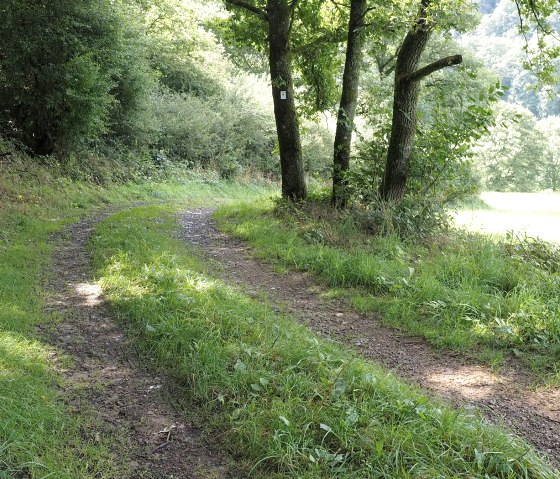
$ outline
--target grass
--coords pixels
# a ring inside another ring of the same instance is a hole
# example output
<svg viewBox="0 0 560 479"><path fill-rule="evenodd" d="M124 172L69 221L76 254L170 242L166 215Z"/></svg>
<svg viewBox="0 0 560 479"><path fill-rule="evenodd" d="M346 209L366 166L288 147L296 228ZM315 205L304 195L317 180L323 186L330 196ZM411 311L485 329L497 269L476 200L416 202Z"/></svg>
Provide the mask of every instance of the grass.
<svg viewBox="0 0 560 479"><path fill-rule="evenodd" d="M174 238L177 227L173 207L151 206L115 214L98 225L91 244L100 281L110 302L146 356L177 379L210 420L211 428L227 448L246 461L246 467L252 476L266 478L457 478L554 478L558 474L540 461L526 444L487 424L471 413L446 408L351 352L314 335L294 320L277 314L264 303L253 300L209 274L204 265L184 244ZM296 236L275 226L290 251ZM252 224L265 221L259 216L251 215ZM276 244L276 237L272 235L270 244Z"/></svg>
<svg viewBox="0 0 560 479"><path fill-rule="evenodd" d="M146 202L176 201L187 202L191 205L213 204L247 197L253 194L263 194L264 189L256 184L244 186L225 183L209 176L182 173L174 181L148 182L106 187L55 177L50 170L35 163L13 162L0 167L0 316L0 479L39 478L75 479L101 477L105 479L122 476L123 459L118 460L111 451L111 444L96 439L91 431L95 430L92 416L73 409L61 394L59 385L62 380L54 370L51 347L38 337L35 329L38 324L59 321L59 317L43 312L44 296L42 289L43 270L48 266L54 246L49 239L53 233L96 208L112 205L124 205L139 201Z"/></svg>
<svg viewBox="0 0 560 479"><path fill-rule="evenodd" d="M373 236L364 234L348 214L335 215L320 207L274 209L271 202L227 206L218 211L218 218L224 230L248 240L260 256L288 267L312 272L333 288L342 288L360 311L380 311L385 322L427 339L434 345L477 354L496 365L504 355L514 354L522 358L551 383L560 383L560 275L557 266L560 255L542 241L513 237L498 240L483 235L456 233L436 238L430 243L404 242L394 236Z"/></svg>

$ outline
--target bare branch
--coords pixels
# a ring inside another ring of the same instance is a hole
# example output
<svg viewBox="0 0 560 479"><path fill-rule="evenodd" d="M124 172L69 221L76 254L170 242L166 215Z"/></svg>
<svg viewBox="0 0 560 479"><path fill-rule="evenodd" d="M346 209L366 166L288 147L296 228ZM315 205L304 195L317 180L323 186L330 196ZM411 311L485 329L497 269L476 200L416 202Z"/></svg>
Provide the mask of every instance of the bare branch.
<svg viewBox="0 0 560 479"><path fill-rule="evenodd" d="M268 15L266 11L246 1L242 0L226 0L226 3L235 6L242 8L250 12L255 14L268 23Z"/></svg>
<svg viewBox="0 0 560 479"><path fill-rule="evenodd" d="M406 75L404 75L397 79L399 81L403 81L414 82L419 81L429 75L439 70L444 68L462 63L463 59L461 55L453 55L438 60L426 66Z"/></svg>

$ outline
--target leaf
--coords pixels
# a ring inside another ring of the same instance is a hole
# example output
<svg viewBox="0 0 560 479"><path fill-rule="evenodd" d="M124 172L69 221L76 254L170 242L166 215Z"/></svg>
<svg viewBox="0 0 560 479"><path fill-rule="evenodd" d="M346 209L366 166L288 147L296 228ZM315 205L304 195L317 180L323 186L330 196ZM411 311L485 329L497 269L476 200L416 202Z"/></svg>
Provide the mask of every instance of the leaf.
<svg viewBox="0 0 560 479"><path fill-rule="evenodd" d="M285 416L281 415L280 414L279 418L285 425L289 427L290 426L290 422Z"/></svg>
<svg viewBox="0 0 560 479"><path fill-rule="evenodd" d="M347 388L347 382L342 378L338 378L336 381L333 393L333 396L338 397L342 396L346 390Z"/></svg>
<svg viewBox="0 0 560 479"><path fill-rule="evenodd" d="M146 330L150 332L154 332L157 330L154 327L149 324L146 324Z"/></svg>
<svg viewBox="0 0 560 479"><path fill-rule="evenodd" d="M238 359L234 366L234 370L239 371L243 371L244 373L247 369L247 368L244 362L239 359Z"/></svg>
<svg viewBox="0 0 560 479"><path fill-rule="evenodd" d="M259 377L259 381L261 385L265 387L269 384L269 380L265 378L261 377L260 379Z"/></svg>
<svg viewBox="0 0 560 479"><path fill-rule="evenodd" d="M326 424L322 423L320 424L320 428L324 430L328 433L332 432L332 428Z"/></svg>

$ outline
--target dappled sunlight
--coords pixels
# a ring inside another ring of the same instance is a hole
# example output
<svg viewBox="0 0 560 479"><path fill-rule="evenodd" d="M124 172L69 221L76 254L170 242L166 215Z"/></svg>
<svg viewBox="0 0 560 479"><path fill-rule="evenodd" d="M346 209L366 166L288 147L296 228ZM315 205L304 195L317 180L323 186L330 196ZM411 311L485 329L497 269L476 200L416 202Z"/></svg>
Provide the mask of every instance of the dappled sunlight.
<svg viewBox="0 0 560 479"><path fill-rule="evenodd" d="M209 279L203 276L198 275L194 277L186 277L186 285L191 288L198 292L208 292L217 288L217 281Z"/></svg>
<svg viewBox="0 0 560 479"><path fill-rule="evenodd" d="M21 371L30 370L47 369L46 362L51 353L50 349L46 346L37 341L27 339L18 334L4 332L0 332L0 379L13 376L19 371L16 375L21 375Z"/></svg>
<svg viewBox="0 0 560 479"><path fill-rule="evenodd" d="M102 293L102 289L99 284L91 283L78 283L73 286L76 293L82 300L80 304L81 306L85 306L92 307L99 305L102 301L101 297Z"/></svg>
<svg viewBox="0 0 560 479"><path fill-rule="evenodd" d="M491 398L495 393L495 389L499 384L497 377L491 374L486 370L481 367L469 365L451 369L438 369L434 371L426 371L426 381L435 391L445 391L454 395L459 398L465 398L468 400L478 401Z"/></svg>

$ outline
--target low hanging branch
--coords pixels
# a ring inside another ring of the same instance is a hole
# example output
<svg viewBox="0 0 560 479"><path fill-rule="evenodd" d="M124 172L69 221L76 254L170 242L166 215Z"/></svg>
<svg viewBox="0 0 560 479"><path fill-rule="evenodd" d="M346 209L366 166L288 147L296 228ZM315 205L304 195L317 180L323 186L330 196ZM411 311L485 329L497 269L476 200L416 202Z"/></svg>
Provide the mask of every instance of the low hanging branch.
<svg viewBox="0 0 560 479"><path fill-rule="evenodd" d="M268 15L266 11L248 2L241 0L226 0L226 3L249 11L255 14L268 23Z"/></svg>
<svg viewBox="0 0 560 479"><path fill-rule="evenodd" d="M417 68L419 61L431 35L433 26L427 19L427 12L432 0L422 0L420 9L414 26L406 35L399 49L395 66L394 96L392 125L387 154L386 165L380 190L380 196L382 200L400 201L404 195L406 182L408 178L417 122L417 109L420 91L420 80L441 69L462 63L462 55L455 55L442 58L421 68Z"/></svg>
<svg viewBox="0 0 560 479"><path fill-rule="evenodd" d="M457 65L462 63L463 59L461 55L454 55L452 56L444 57L430 64L411 73L404 75L397 79L397 81L401 81L416 82L421 80L427 76L437 71L450 66Z"/></svg>

